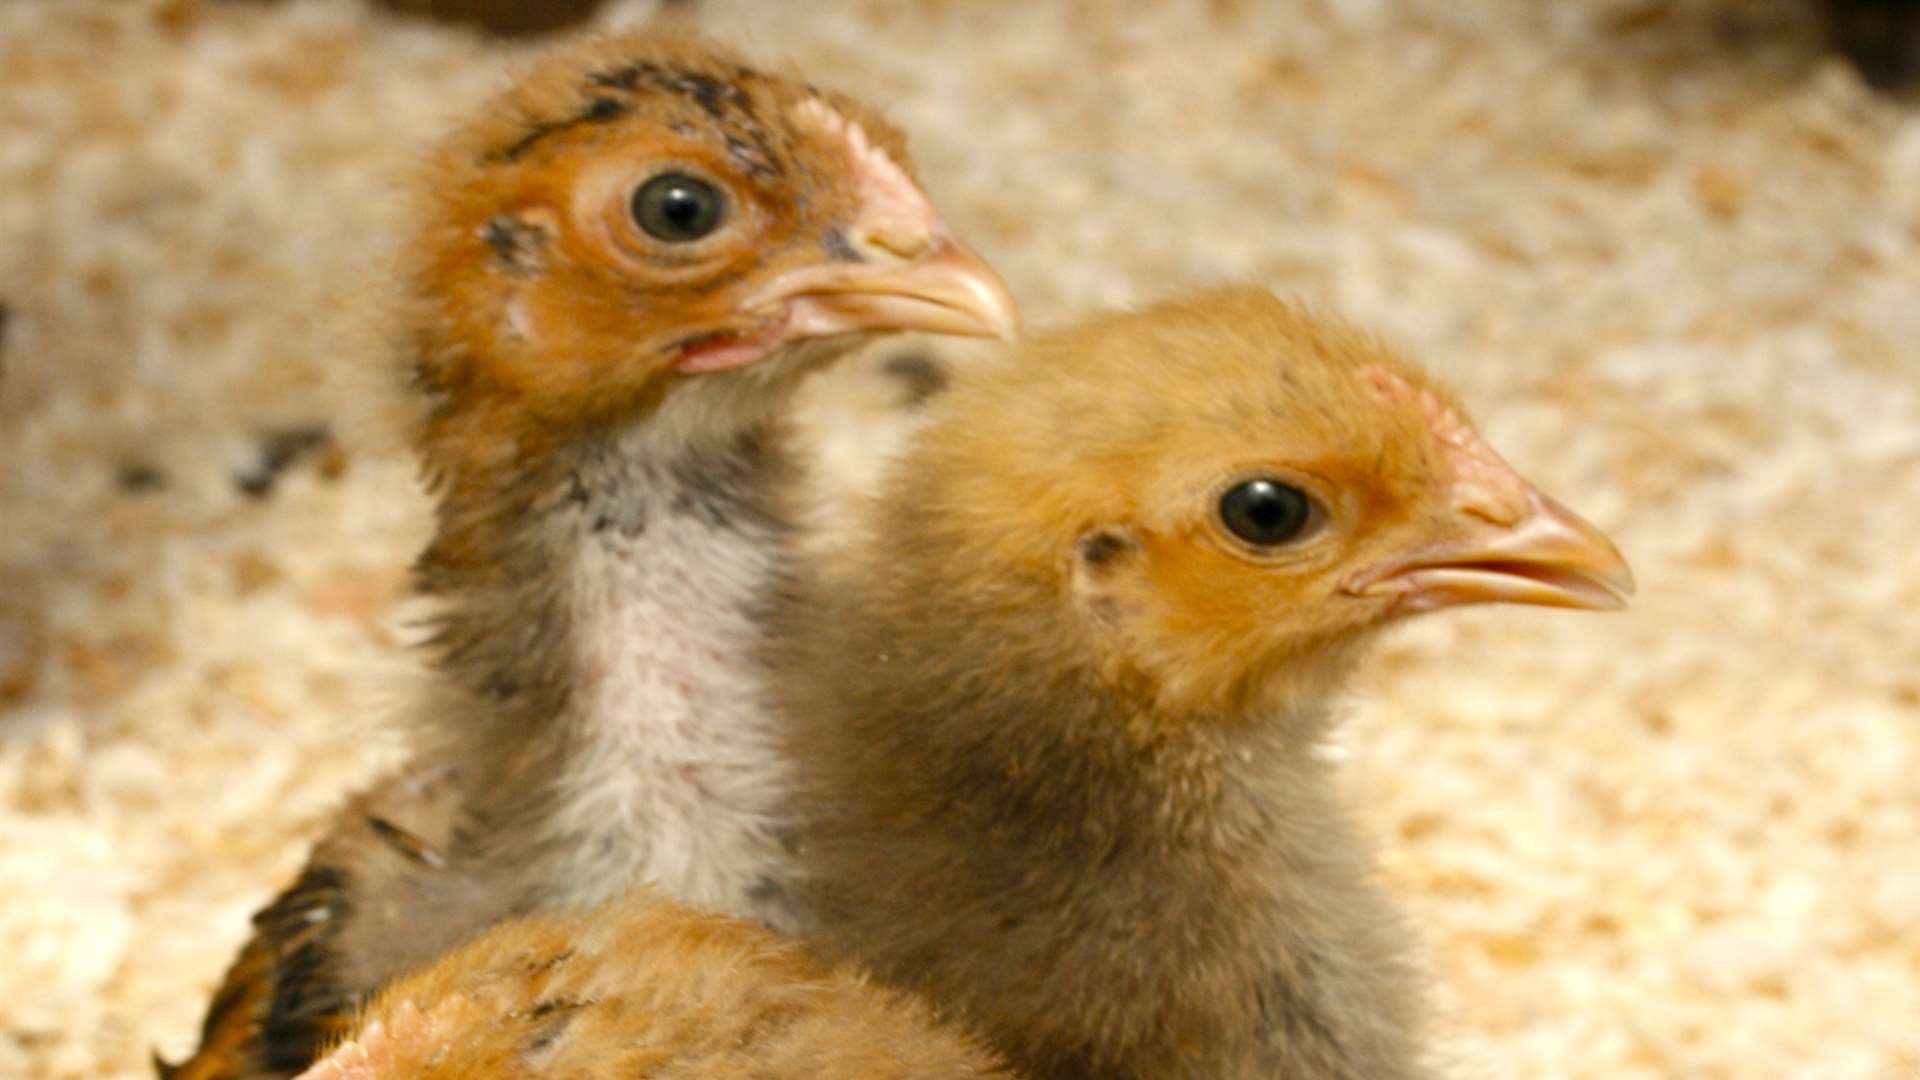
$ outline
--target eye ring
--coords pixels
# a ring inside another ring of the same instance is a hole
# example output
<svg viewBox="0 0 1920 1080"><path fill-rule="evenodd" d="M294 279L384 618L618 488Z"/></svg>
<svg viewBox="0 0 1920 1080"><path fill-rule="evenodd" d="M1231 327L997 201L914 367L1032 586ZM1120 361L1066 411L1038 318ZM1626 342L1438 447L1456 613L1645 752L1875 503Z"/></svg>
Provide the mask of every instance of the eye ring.
<svg viewBox="0 0 1920 1080"><path fill-rule="evenodd" d="M1218 518L1228 532L1243 542L1256 547L1271 548L1290 543L1310 534L1323 515L1316 501L1301 488L1269 476L1256 476L1238 482L1222 492L1217 501Z"/></svg>
<svg viewBox="0 0 1920 1080"><path fill-rule="evenodd" d="M662 242L672 244L690 243L708 237L723 224L727 216L727 201L719 189L710 182L683 172L673 171L653 176L635 188L629 200L629 212L635 224L647 235Z"/></svg>

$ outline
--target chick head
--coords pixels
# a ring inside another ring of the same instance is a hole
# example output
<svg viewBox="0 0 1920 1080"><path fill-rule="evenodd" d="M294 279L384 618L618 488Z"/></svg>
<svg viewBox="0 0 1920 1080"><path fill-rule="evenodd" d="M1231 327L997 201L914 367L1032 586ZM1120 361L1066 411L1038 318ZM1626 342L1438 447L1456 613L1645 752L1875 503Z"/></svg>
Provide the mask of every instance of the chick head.
<svg viewBox="0 0 1920 1080"><path fill-rule="evenodd" d="M439 147L424 173L418 196L424 224L406 254L421 383L445 397L481 400L566 424L653 401L672 379L692 373L747 367L798 341L894 329L1011 337L1016 310L999 277L954 235L915 181L901 135L874 112L844 97L748 66L697 40L650 33L603 38L551 53Z"/></svg>
<svg viewBox="0 0 1920 1080"><path fill-rule="evenodd" d="M915 475L927 475L928 519L952 522L933 543L979 571L1035 583L1072 612L1074 647L1090 649L1105 680L1138 688L1177 714L1243 715L1266 694L1320 695L1369 631L1411 614L1466 604L1500 602L1594 609L1618 608L1633 588L1626 562L1600 531L1529 484L1478 435L1454 400L1412 365L1373 337L1256 288L1220 289L1032 338L1007 365L965 372L924 438Z"/></svg>

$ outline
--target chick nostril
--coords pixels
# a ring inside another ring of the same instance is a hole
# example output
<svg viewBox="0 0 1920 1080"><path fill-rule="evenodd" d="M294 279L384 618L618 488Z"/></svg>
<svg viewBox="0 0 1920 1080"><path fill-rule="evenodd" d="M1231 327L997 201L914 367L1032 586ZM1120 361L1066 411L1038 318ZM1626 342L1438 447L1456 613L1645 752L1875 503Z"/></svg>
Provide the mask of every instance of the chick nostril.
<svg viewBox="0 0 1920 1080"><path fill-rule="evenodd" d="M1500 498L1494 493L1473 489L1456 498L1455 507L1459 512L1498 527L1510 527L1516 525L1527 514L1527 507L1523 504Z"/></svg>
<svg viewBox="0 0 1920 1080"><path fill-rule="evenodd" d="M932 238L924 229L900 225L876 225L860 230L853 238L854 247L863 254L873 256L886 256L903 260L916 259L926 253L932 245Z"/></svg>

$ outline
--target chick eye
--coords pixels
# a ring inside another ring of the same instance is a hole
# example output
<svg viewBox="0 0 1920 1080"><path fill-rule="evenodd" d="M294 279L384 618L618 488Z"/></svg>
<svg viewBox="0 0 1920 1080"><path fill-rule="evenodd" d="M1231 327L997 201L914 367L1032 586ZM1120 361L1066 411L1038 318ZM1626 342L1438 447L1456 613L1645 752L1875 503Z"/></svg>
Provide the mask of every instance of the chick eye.
<svg viewBox="0 0 1920 1080"><path fill-rule="evenodd" d="M1297 488L1266 477L1246 480L1227 490L1219 499L1219 514L1227 529L1242 540L1257 546L1272 546L1285 543L1298 537L1305 531L1313 516L1313 500Z"/></svg>
<svg viewBox="0 0 1920 1080"><path fill-rule="evenodd" d="M684 243L698 240L714 232L721 223L725 209L723 197L713 185L703 180L680 173L664 173L648 180L636 189L631 198L631 212L635 222L649 235L666 243Z"/></svg>

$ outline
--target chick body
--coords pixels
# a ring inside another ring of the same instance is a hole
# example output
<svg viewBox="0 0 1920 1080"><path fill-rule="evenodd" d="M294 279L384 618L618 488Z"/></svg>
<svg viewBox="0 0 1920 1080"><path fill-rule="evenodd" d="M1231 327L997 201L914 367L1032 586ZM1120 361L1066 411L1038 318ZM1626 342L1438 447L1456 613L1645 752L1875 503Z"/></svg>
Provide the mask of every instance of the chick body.
<svg viewBox="0 0 1920 1080"><path fill-rule="evenodd" d="M1321 746L1352 659L1379 627L1418 610L1489 599L1607 608L1628 588L1624 564L1602 536L1518 478L1418 371L1366 336L1255 289L1204 294L1029 340L1011 365L962 371L878 493L801 572L774 619L775 687L799 781L791 807L802 862L794 887L799 929L825 953L921 993L979 1028L1023 1076L1385 1078L1423 1076L1420 984L1398 918L1372 883L1369 850L1348 822Z"/></svg>
<svg viewBox="0 0 1920 1080"><path fill-rule="evenodd" d="M256 917L256 931L208 1010L199 1054L162 1074L181 1079L291 1075L306 1066L373 989L501 919L530 912L585 910L648 882L685 901L778 924L785 918L776 879L786 856L774 813L787 779L763 704L757 611L778 572L786 528L768 494L787 468L777 419L794 388L866 335L905 330L991 335L1011 332L1014 307L996 275L954 236L913 181L900 134L868 108L790 76L763 72L698 39L643 33L580 42L550 54L442 144L426 165L417 195L418 229L403 252L392 317L417 413L414 440L437 501L435 534L416 566L417 591L436 604L432 688L400 718L417 744L414 762L347 806L296 883Z"/></svg>

